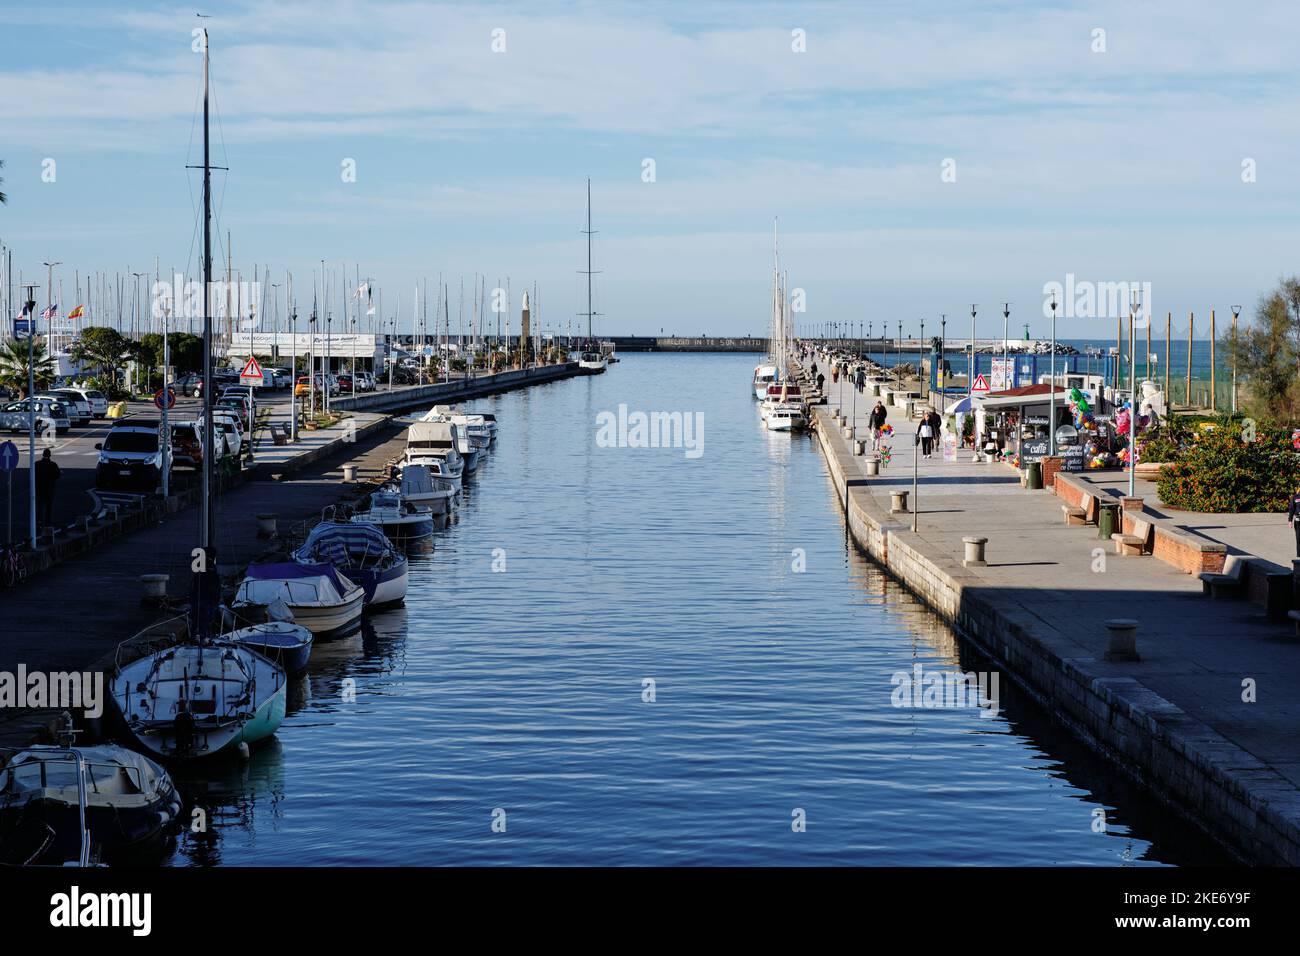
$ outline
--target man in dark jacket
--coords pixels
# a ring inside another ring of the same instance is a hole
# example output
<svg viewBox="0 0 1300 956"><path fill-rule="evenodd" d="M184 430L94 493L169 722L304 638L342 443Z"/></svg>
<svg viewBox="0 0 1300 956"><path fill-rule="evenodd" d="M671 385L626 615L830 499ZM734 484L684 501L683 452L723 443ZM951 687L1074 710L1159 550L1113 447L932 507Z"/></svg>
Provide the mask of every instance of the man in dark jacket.
<svg viewBox="0 0 1300 956"><path fill-rule="evenodd" d="M1297 557L1300 558L1300 488L1297 488L1291 496L1288 508L1288 520L1292 526L1294 531L1296 541Z"/></svg>
<svg viewBox="0 0 1300 956"><path fill-rule="evenodd" d="M880 450L881 429L886 424L887 412L882 403L878 400L869 414L868 425L872 436L873 450Z"/></svg>
<svg viewBox="0 0 1300 956"><path fill-rule="evenodd" d="M60 467L52 460L50 449L45 449L41 458L35 466L35 480L38 527L49 527L52 523L52 516L55 484L61 475Z"/></svg>

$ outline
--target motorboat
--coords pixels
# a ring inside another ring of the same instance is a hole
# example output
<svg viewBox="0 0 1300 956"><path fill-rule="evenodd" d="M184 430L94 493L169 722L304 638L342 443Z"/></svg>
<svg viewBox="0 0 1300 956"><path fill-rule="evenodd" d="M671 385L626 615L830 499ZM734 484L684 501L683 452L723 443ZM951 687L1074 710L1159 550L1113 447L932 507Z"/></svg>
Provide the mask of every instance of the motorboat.
<svg viewBox="0 0 1300 956"><path fill-rule="evenodd" d="M436 475L431 466L426 464L413 464L400 467L399 489L403 498L416 504L426 507L436 516L445 516L453 510L456 493L455 486Z"/></svg>
<svg viewBox="0 0 1300 956"><path fill-rule="evenodd" d="M0 771L0 863L12 865L91 865L97 862L112 862L155 845L157 839L180 815L182 800L168 772L151 758L114 744L74 747L71 715L65 711L59 745L35 745L17 750Z"/></svg>
<svg viewBox="0 0 1300 956"><path fill-rule="evenodd" d="M775 365L765 364L755 367L752 382L752 388L755 399L761 401L766 397L768 385L776 381L778 377L778 370Z"/></svg>
<svg viewBox="0 0 1300 956"><path fill-rule="evenodd" d="M295 623L303 625L319 638L341 636L359 628L366 590L327 563L307 564L294 562L250 565L246 577L239 587L232 606L237 612L242 608L266 608L279 600L289 607Z"/></svg>
<svg viewBox="0 0 1300 956"><path fill-rule="evenodd" d="M282 620L270 620L234 630L226 635L227 639L254 650L268 658L279 662L289 676L297 676L306 672L315 636L308 628L295 622Z"/></svg>
<svg viewBox="0 0 1300 956"><path fill-rule="evenodd" d="M604 355L597 351L587 350L579 353L578 366L581 373L591 375L600 374L606 371L607 361Z"/></svg>
<svg viewBox="0 0 1300 956"><path fill-rule="evenodd" d="M210 641L177 644L116 667L110 682L110 695L134 741L149 754L165 759L185 759L214 756L234 751L242 745L252 746L274 735L285 715L287 677L282 667L253 649L216 637Z"/></svg>
<svg viewBox="0 0 1300 956"><path fill-rule="evenodd" d="M421 418L421 422L449 423L453 426L452 433L455 446L463 461L464 474L471 474L475 472L481 458L487 454L487 448L490 442L485 435L476 440L470 436L467 417L446 406L436 406Z"/></svg>
<svg viewBox="0 0 1300 956"><path fill-rule="evenodd" d="M762 416L765 421L774 409L785 407L791 407L799 411L806 421L805 401L800 385L790 381L769 383L760 411Z"/></svg>
<svg viewBox="0 0 1300 956"><path fill-rule="evenodd" d="M439 420L429 421L421 420L411 424L408 429L407 445L403 457L403 466L411 464L425 464L439 477L453 484L457 490L461 489L465 469L464 462L457 448L458 442L456 426L450 422Z"/></svg>
<svg viewBox="0 0 1300 956"><path fill-rule="evenodd" d="M347 579L364 588L366 606L386 605L404 600L408 582L408 560L382 530L370 524L360 524L340 517L329 508L322 521L311 529L304 544L290 555L296 562L306 565L328 564L339 570Z"/></svg>
<svg viewBox="0 0 1300 956"><path fill-rule="evenodd" d="M806 418L798 405L779 405L769 410L764 419L766 428L773 431L793 431L802 430L806 425Z"/></svg>
<svg viewBox="0 0 1300 956"><path fill-rule="evenodd" d="M351 516L351 521L357 525L378 528L387 538L400 545L409 544L431 537L434 530L433 514L427 507L421 506L403 498L398 486L390 483L371 494L363 506Z"/></svg>
<svg viewBox="0 0 1300 956"><path fill-rule="evenodd" d="M495 442L498 436L498 423L495 414L491 413L481 413L480 417L483 419L488 430L489 436L491 441Z"/></svg>

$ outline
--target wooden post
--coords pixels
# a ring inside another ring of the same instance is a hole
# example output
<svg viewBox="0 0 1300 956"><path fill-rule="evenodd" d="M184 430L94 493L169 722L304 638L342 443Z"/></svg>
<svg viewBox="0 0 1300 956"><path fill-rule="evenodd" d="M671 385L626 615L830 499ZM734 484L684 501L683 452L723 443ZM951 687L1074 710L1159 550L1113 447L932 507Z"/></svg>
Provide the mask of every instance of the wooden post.
<svg viewBox="0 0 1300 956"><path fill-rule="evenodd" d="M1169 392L1169 360L1174 353L1171 349L1173 345L1173 338L1169 337L1173 334L1174 322L1174 312L1165 312L1165 416L1169 415L1170 410L1174 407L1174 397Z"/></svg>
<svg viewBox="0 0 1300 956"><path fill-rule="evenodd" d="M1210 404L1212 411L1217 411L1217 397L1216 380L1215 357L1215 345L1216 327L1215 310L1212 309L1210 323L1211 392L1210 400Z"/></svg>
<svg viewBox="0 0 1300 956"><path fill-rule="evenodd" d="M1192 353L1192 348L1194 337L1194 314L1189 311L1189 332L1187 353L1186 376L1186 399L1189 406L1192 406L1191 395Z"/></svg>

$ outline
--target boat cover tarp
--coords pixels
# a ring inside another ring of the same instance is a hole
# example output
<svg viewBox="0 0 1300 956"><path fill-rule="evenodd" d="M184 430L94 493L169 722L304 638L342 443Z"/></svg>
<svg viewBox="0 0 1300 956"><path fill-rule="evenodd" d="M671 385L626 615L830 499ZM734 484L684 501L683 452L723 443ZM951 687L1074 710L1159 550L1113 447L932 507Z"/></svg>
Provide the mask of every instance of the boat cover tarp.
<svg viewBox="0 0 1300 956"><path fill-rule="evenodd" d="M355 586L350 580L345 577L331 564L270 563L248 566L247 578L251 580L298 580L324 577L329 580L340 598Z"/></svg>
<svg viewBox="0 0 1300 956"><path fill-rule="evenodd" d="M377 557L395 548L377 526L352 523L323 522L313 528L303 546L293 553L309 561L322 561L334 566L355 564L357 558Z"/></svg>

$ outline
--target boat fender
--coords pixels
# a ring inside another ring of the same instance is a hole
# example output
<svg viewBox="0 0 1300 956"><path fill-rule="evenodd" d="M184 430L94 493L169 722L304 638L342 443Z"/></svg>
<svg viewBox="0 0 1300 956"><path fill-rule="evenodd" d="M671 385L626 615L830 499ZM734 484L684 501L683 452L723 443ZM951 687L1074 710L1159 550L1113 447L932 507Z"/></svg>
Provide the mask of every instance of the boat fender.
<svg viewBox="0 0 1300 956"><path fill-rule="evenodd" d="M247 742L241 741L238 746L238 754L241 760L248 760L250 757L250 749Z"/></svg>

